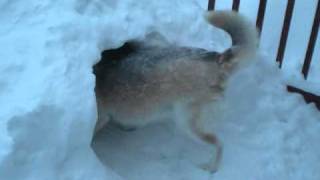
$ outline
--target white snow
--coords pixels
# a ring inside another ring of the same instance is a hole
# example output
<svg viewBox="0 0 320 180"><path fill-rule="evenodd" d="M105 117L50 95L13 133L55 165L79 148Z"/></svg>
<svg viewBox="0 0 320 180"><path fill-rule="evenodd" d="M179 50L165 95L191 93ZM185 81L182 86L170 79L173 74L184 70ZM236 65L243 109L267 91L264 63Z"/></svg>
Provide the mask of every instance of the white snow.
<svg viewBox="0 0 320 180"><path fill-rule="evenodd" d="M219 171L213 176L197 167L211 155L212 148L192 139L175 128L171 121L146 127L133 132L120 132L115 129L106 129L96 137L91 148L91 142L94 125L97 117L94 90L95 79L91 67L98 61L103 50L121 46L126 40L143 37L149 32L156 30L177 45L200 47L212 50L221 51L230 45L230 41L224 33L208 26L201 17L207 5L205 0L139 0L127 0L119 1L105 0L51 1L47 0L11 1L1 0L0 5L0 130L0 179L9 180L45 180L146 179L243 179L268 180L266 179L315 180L320 179L320 147L319 143L320 115L313 104L305 104L300 95L286 93L285 84L294 84L319 94L320 88L319 37L308 81L303 81L300 70L315 6L316 0L297 1L292 28L288 41L288 47L282 71L277 69L274 58L282 22L281 16L286 4L277 0L269 1L262 39L262 50L264 55L245 69L239 72L231 79L225 100L219 104L219 109L208 110L204 115L209 129L217 133L224 143L224 158ZM255 21L257 2L246 0L239 9ZM218 4L219 8L231 7L231 0ZM182 110L177 113L178 118L187 112Z"/></svg>

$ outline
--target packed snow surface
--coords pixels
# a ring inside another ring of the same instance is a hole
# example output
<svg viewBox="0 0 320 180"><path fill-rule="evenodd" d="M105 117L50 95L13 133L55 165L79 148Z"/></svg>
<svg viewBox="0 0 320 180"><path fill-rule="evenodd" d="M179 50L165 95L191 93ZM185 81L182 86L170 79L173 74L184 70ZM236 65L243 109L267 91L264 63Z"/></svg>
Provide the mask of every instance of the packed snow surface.
<svg viewBox="0 0 320 180"><path fill-rule="evenodd" d="M125 0L121 1L103 0L54 1L44 0L15 1L1 0L0 5L0 108L0 180L51 180L162 179L194 179L245 180L249 179L260 180L277 179L299 180L303 179L314 180L320 179L320 133L320 113L313 104L305 104L302 97L296 94L289 94L286 90L285 84L293 84L319 94L320 86L319 39L316 48L309 81L303 81L300 70L316 2L315 0L297 1L291 34L284 63L284 69L280 71L274 61L274 52L277 47L281 26L281 19L286 3L274 0L268 4L265 24L261 42L261 56L254 60L252 64L236 73L230 80L224 101L207 108L203 114L208 129L216 133L221 139L224 145L224 154L221 167L215 175L198 168L212 153L213 148L195 140L184 133L171 121L151 125L132 132L124 132L112 127L106 128L91 141L97 115L94 90L95 78L92 72L92 67L100 58L102 50L120 47L126 40L143 38L152 31L156 31L178 46L200 47L210 50L221 51L230 45L230 40L226 34L206 24L203 18L207 2L203 0ZM239 10L255 20L257 2L244 0ZM182 108L177 108L176 119L181 119L187 112ZM230 7L231 1L225 1L217 5L218 8Z"/></svg>

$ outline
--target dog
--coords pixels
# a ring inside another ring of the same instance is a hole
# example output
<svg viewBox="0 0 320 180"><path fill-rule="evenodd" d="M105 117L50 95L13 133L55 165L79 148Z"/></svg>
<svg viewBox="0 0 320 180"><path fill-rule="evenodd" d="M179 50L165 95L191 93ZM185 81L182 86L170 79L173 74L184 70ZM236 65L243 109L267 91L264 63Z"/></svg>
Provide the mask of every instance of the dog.
<svg viewBox="0 0 320 180"><path fill-rule="evenodd" d="M203 107L220 99L223 95L227 81L234 71L242 67L242 63L251 59L255 56L257 50L258 36L256 27L247 18L236 12L232 11L208 11L205 16L208 23L225 31L231 36L232 42L232 47L221 53L215 52L211 52L201 49L178 47L169 43L164 46L159 45L157 38L128 42L124 46L117 50L109 51L109 57L94 66L94 73L96 76L96 85L95 89L98 108L98 120L94 131L97 132L106 125L107 122L111 120L124 127L130 128L143 126L153 121L150 117L161 110L169 109L176 101L183 101L187 103L187 107L191 113L191 117L187 120L190 130L198 137L205 142L216 146L216 155L214 160L209 162L204 168L212 172L216 172L222 157L222 144L215 134L204 132L200 122L201 114Z"/></svg>

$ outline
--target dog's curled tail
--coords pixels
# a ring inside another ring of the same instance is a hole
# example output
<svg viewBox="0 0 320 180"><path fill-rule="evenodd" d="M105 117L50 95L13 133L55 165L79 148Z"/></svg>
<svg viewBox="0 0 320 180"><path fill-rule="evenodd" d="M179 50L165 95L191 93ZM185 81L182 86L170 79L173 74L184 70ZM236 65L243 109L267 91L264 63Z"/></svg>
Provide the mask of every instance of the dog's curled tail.
<svg viewBox="0 0 320 180"><path fill-rule="evenodd" d="M206 18L209 23L215 26L224 30L231 36L232 42L232 47L230 48L233 54L242 55L248 55L251 53L256 51L259 41L258 37L258 33L255 25L249 20L244 16L234 11L222 10L216 11L207 11Z"/></svg>

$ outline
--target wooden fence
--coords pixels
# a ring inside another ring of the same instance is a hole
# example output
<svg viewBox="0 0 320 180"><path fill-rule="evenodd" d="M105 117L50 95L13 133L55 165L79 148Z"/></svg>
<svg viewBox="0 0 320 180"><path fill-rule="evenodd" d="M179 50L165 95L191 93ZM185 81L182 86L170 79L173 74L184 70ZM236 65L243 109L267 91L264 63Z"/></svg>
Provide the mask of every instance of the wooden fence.
<svg viewBox="0 0 320 180"><path fill-rule="evenodd" d="M307 79L310 67L318 34L320 21L320 0L317 1L316 11L309 40L308 45L305 56L303 66L301 71L305 79ZM295 0L287 0L287 4L285 13L284 18L280 41L278 48L276 61L279 63L279 68L281 68L283 63L283 59L286 48L287 40L290 29L291 20L294 12ZM310 93L298 88L288 85L287 87L287 91L302 94L307 103L314 103L320 111L320 96ZM260 34L262 30L267 2L267 0L259 0L259 7L256 20L256 25ZM233 0L232 8L234 11L238 11L240 6L240 0ZM215 0L208 0L208 10L214 10L216 2Z"/></svg>

